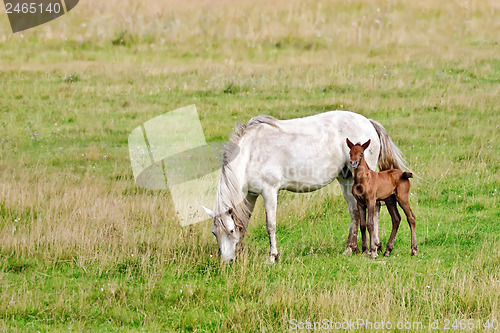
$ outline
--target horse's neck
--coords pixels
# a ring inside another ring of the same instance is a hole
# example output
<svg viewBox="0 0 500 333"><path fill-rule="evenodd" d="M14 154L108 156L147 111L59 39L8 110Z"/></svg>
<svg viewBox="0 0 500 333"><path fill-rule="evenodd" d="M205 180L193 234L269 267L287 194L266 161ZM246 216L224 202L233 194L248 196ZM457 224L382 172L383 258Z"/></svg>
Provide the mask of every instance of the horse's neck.
<svg viewBox="0 0 500 333"><path fill-rule="evenodd" d="M231 165L232 172L233 172L238 183L239 189L243 189L246 185L246 168L248 160L247 152L246 149L240 148L240 152L236 158L230 163Z"/></svg>
<svg viewBox="0 0 500 333"><path fill-rule="evenodd" d="M238 190L242 191L246 184L245 173L246 163L245 156L241 150L237 157L235 158L225 166L222 167L226 169L220 172L226 172L226 179L220 178L220 182L227 181L231 180ZM235 198L230 198L234 194L224 191L222 191L217 199L219 202L218 206L222 209L235 208L233 207L225 207ZM228 183L226 187L231 187ZM218 187L222 186L221 182Z"/></svg>
<svg viewBox="0 0 500 333"><path fill-rule="evenodd" d="M370 169L363 156L360 162L360 164L357 169L354 170L354 179L356 183L361 183L368 180L371 175L372 171Z"/></svg>

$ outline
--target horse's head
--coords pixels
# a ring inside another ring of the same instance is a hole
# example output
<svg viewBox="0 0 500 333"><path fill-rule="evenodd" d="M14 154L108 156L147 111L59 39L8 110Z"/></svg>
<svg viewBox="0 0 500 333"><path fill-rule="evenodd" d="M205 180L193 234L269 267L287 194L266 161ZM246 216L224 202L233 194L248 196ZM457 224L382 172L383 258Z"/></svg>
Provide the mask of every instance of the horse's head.
<svg viewBox="0 0 500 333"><path fill-rule="evenodd" d="M233 218L233 209L231 208L224 212L217 214L213 211L205 207L202 208L213 218L212 232L216 238L219 245L221 257L224 262L234 262L236 250L240 243L243 237L243 230L235 225Z"/></svg>
<svg viewBox="0 0 500 333"><path fill-rule="evenodd" d="M350 150L349 154L350 156L350 164L353 169L357 169L360 165L363 158L364 152L368 147L371 141L372 140L369 140L363 144L362 145L358 144L360 143L354 144L347 138L346 139L346 143Z"/></svg>

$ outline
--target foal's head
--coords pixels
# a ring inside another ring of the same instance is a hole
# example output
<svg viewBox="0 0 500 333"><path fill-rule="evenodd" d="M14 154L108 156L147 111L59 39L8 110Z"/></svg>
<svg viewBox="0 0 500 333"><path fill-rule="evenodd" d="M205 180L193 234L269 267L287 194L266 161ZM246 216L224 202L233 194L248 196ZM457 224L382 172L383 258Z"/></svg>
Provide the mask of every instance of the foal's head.
<svg viewBox="0 0 500 333"><path fill-rule="evenodd" d="M350 150L349 155L350 153L350 164L353 169L357 169L359 167L364 154L364 152L368 147L371 141L370 139L362 145L358 144L360 143L354 144L347 138L346 139L346 143Z"/></svg>

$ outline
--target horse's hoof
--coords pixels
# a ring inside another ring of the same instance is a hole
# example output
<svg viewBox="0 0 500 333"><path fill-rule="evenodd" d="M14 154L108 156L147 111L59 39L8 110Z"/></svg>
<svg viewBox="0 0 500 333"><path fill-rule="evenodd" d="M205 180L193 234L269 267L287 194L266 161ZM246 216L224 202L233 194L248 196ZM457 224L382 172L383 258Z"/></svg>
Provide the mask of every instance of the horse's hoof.
<svg viewBox="0 0 500 333"><path fill-rule="evenodd" d="M389 257L390 256L390 252L388 251L387 250L384 254L385 257Z"/></svg>
<svg viewBox="0 0 500 333"><path fill-rule="evenodd" d="M412 250L411 256L412 255L413 256L417 255L417 250Z"/></svg>
<svg viewBox="0 0 500 333"><path fill-rule="evenodd" d="M348 249L347 247L343 253L343 255L352 255L353 252L351 248L349 246Z"/></svg>
<svg viewBox="0 0 500 333"><path fill-rule="evenodd" d="M350 255L355 254L359 252L359 248L356 246L354 247L348 246L343 253L343 255Z"/></svg>
<svg viewBox="0 0 500 333"><path fill-rule="evenodd" d="M275 255L270 255L266 261L266 264L274 264L278 262L279 260L279 255L277 254Z"/></svg>
<svg viewBox="0 0 500 333"><path fill-rule="evenodd" d="M376 250L374 251L373 251L370 253L369 254L370 258L375 259L378 257L378 254Z"/></svg>

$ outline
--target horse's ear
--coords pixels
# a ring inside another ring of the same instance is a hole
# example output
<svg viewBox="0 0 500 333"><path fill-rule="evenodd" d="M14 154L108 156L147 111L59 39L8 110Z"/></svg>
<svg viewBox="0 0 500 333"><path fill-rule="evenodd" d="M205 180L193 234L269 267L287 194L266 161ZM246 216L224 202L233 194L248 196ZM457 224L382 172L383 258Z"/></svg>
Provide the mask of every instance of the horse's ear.
<svg viewBox="0 0 500 333"><path fill-rule="evenodd" d="M348 149L353 149L351 148L355 145L347 138L346 137L346 142L348 147L350 148Z"/></svg>
<svg viewBox="0 0 500 333"><path fill-rule="evenodd" d="M202 207L209 216L213 218L215 215L213 211L209 209L204 206L202 206Z"/></svg>
<svg viewBox="0 0 500 333"><path fill-rule="evenodd" d="M369 140L362 145L362 147L365 151L367 149L370 144L371 140L370 138Z"/></svg>

